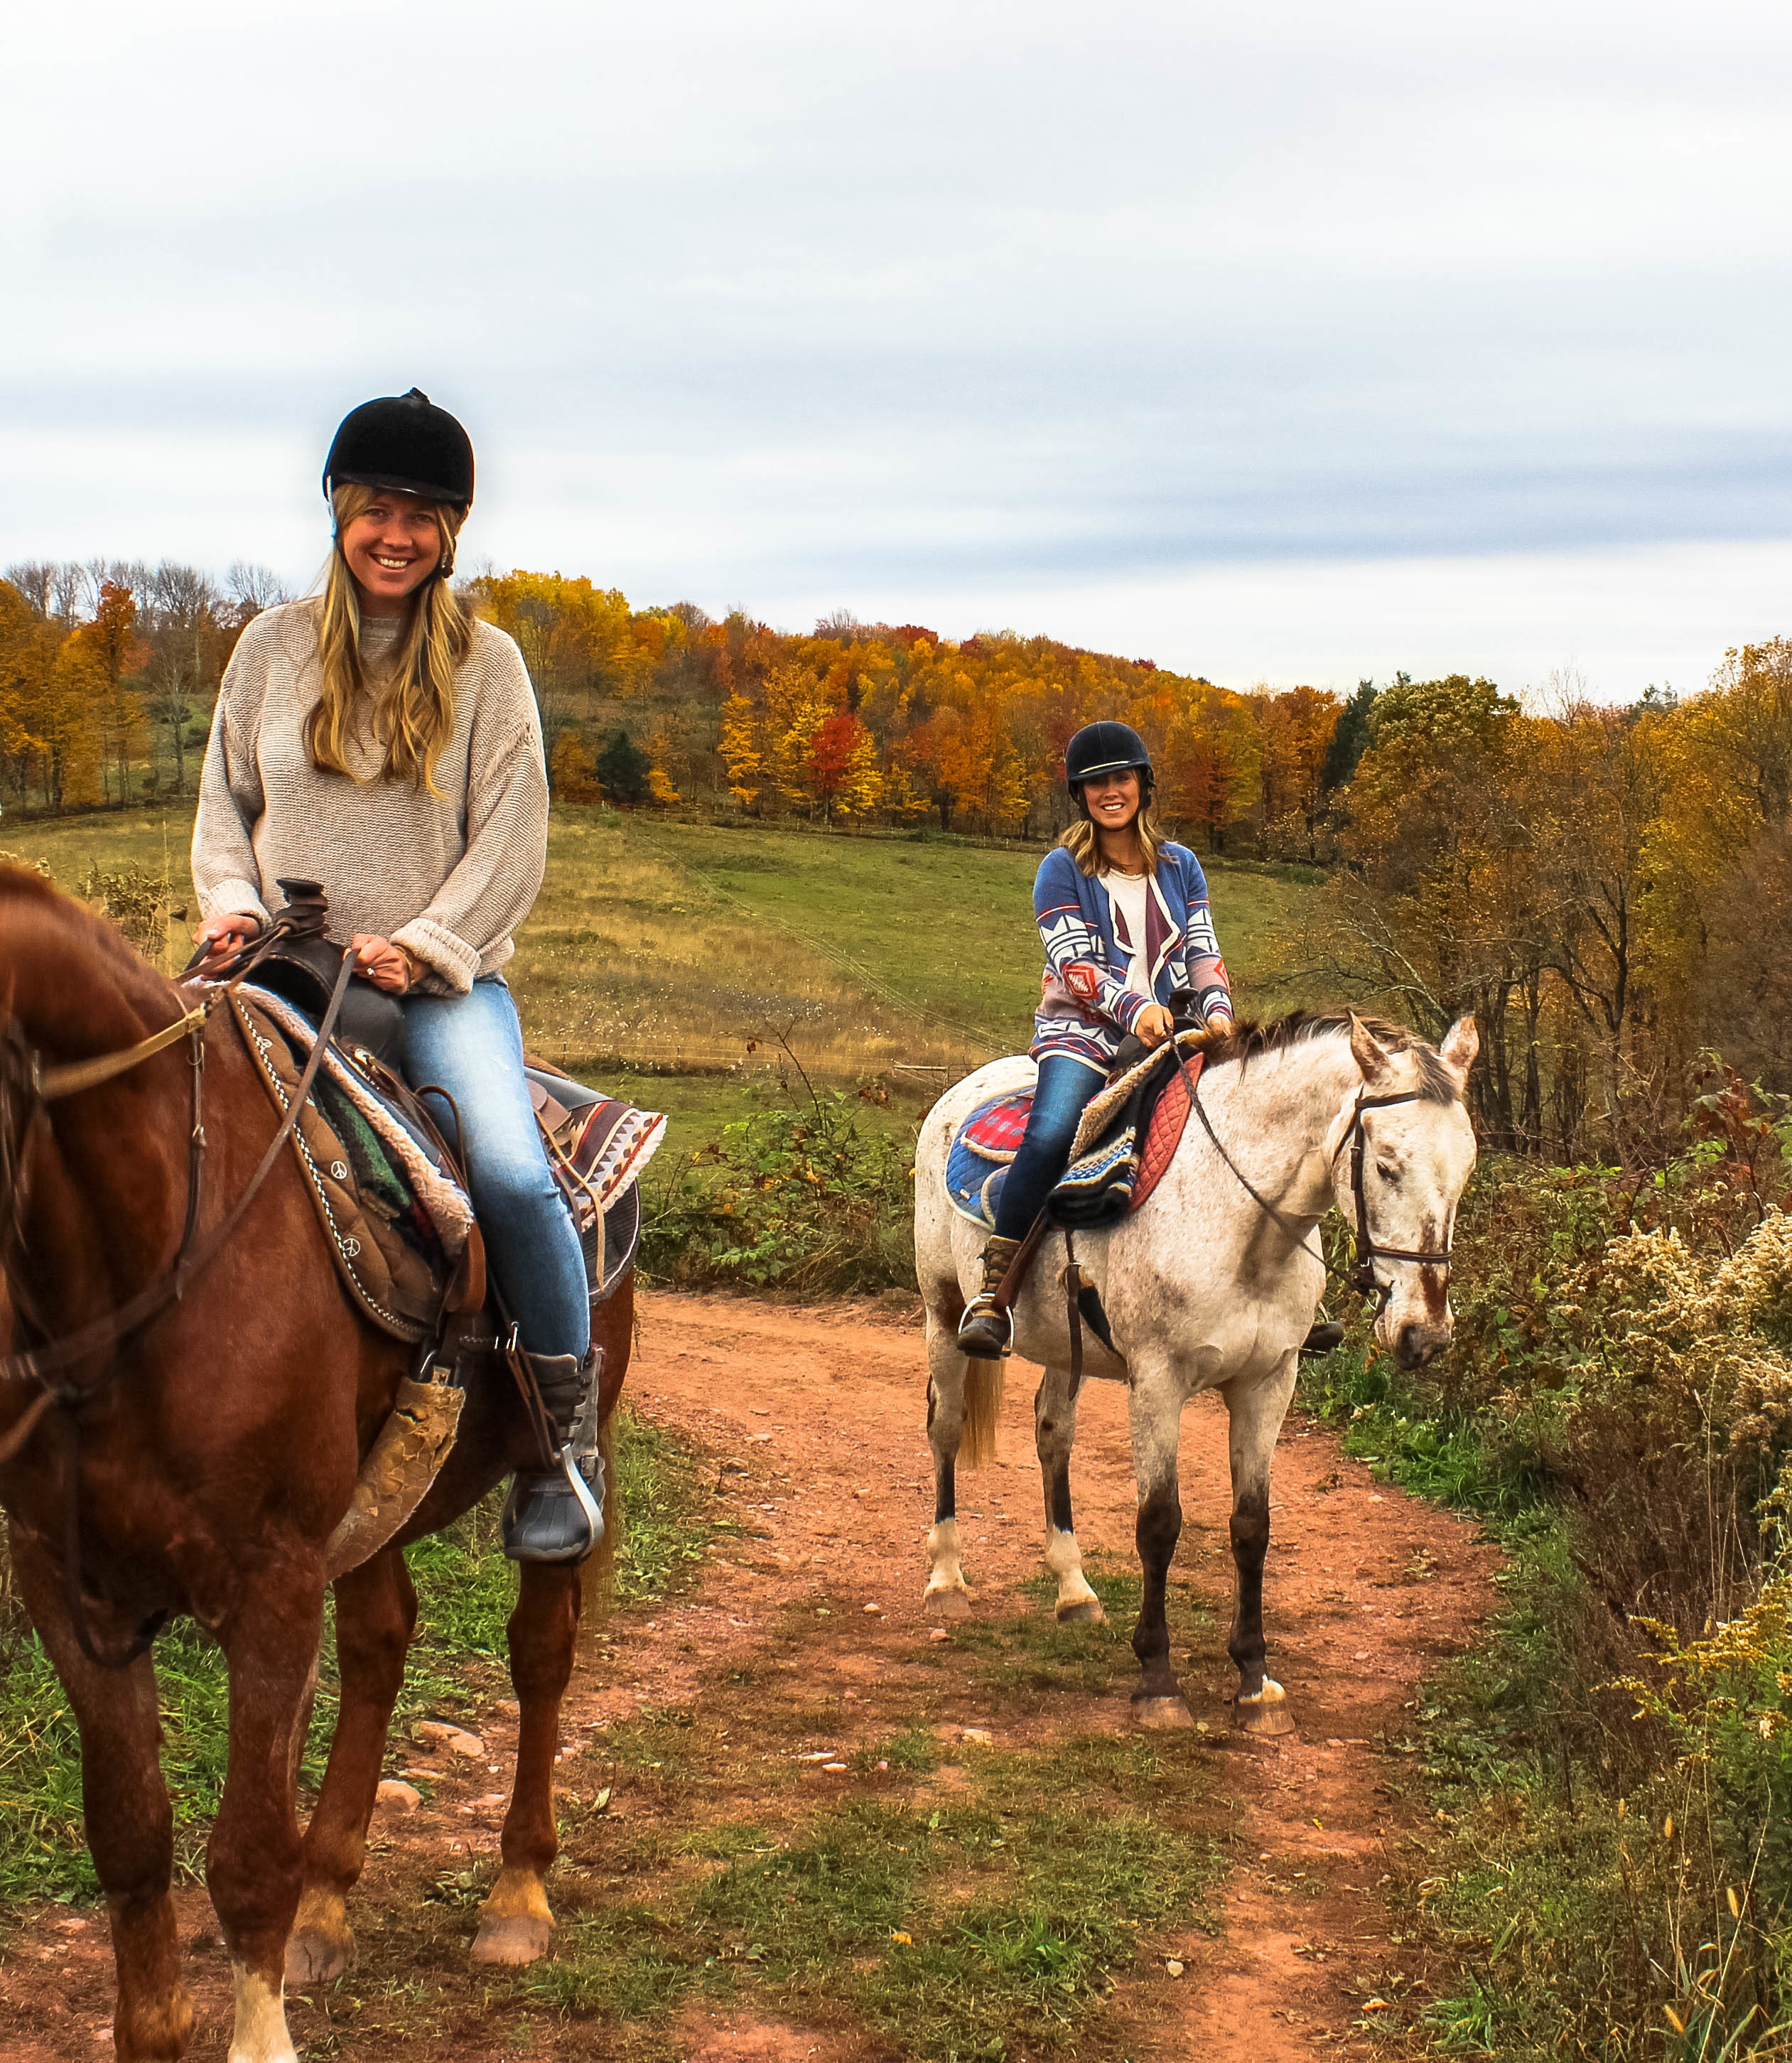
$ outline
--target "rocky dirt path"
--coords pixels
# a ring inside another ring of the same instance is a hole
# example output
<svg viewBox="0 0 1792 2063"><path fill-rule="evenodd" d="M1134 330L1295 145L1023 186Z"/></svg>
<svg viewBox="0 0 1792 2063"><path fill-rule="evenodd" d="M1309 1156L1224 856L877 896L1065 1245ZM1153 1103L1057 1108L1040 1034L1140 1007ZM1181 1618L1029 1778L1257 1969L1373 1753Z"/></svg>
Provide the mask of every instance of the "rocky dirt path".
<svg viewBox="0 0 1792 2063"><path fill-rule="evenodd" d="M1183 1684L1211 1762L1213 1832L1230 1860L1213 1935L1193 1929L1157 1940L1121 1988L1130 2057L1264 2063L1366 2050L1404 2020L1401 1993L1422 1975L1386 1892L1413 1821L1405 1740L1417 1685L1444 1656L1465 1647L1488 1610L1497 1556L1469 1526L1376 1484L1327 1432L1290 1418L1276 1458L1267 1610L1272 1670L1288 1687L1299 1732L1280 1742L1245 1744L1227 1726L1232 1674L1223 1651L1231 1582L1223 1408L1202 1400L1186 1414L1181 1458L1185 1526L1173 1579L1183 1603L1171 1623ZM718 1297L645 1297L629 1392L638 1412L692 1438L717 1467L717 1517L735 1523L688 1595L620 1618L569 1697L564 1775L572 1817L593 1808L608 1737L644 1712L697 1709L749 1799L761 1692L729 1687L778 1670L801 1686L816 1745L842 1762L912 1705L917 1651L933 1648L927 1708L942 1739L976 1728L1048 1758L1056 1731L1127 1728L1124 1685L1060 1699L996 1699L962 1660L956 1629L938 1637L920 1607L931 1494L918 1325L863 1305L802 1310ZM427 1802L384 1810L354 1916L362 1944L361 1984L420 2001L414 2025L388 2012L360 2021L321 2000L293 2009L302 2053L461 2060L506 2052L603 2058L602 2034L540 2012L520 2029L515 1997L468 1973L472 1914L459 1880L493 1850L512 1751L512 1719L496 1698L482 1717L477 1744L395 1743L392 1770L416 1774ZM18 2063L59 2063L109 2053L110 1968L101 1916L57 1909L33 1915L0 1959L0 2051ZM1039 1574L1042 1502L1031 1443L1032 1369L1015 1363L1008 1381L999 1466L960 1479L961 1530L979 1619L1042 1609L1020 1586ZM1095 1567L1131 1568L1133 1499L1122 1390L1095 1382L1085 1394L1073 1478L1079 1538ZM692 2063L803 2057L855 2063L894 2052L848 2033L691 2009L675 2026L669 2052ZM195 1887L179 1901L200 2026L195 2055L222 2057L228 2027L228 1980L208 1902ZM656 1810L650 1792L617 1787L605 1825ZM847 1781L816 1762L801 1768L803 1792Z"/></svg>

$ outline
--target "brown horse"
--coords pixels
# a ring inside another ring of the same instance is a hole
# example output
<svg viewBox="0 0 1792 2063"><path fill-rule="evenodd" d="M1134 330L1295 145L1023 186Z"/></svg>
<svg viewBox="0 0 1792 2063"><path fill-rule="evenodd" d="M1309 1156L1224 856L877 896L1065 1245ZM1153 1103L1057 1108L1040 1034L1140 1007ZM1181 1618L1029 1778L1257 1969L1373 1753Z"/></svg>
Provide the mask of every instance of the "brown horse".
<svg viewBox="0 0 1792 2063"><path fill-rule="evenodd" d="M237 1229L187 1289L122 1341L96 1347L54 1377L72 1401L50 1405L29 1376L0 1381L0 1488L18 1590L70 1699L82 1738L86 1830L110 1915L119 1981L115 2036L119 2063L159 2063L184 2053L191 2028L170 1894L173 1816L159 1765L158 1698L151 1654L114 1666L160 1614L188 1613L220 1641L230 1677L228 1770L206 1868L235 1979L231 2063L289 2063L283 1977L327 1980L352 1953L344 1901L357 1878L416 1603L400 1548L454 1520L536 1450L508 1381L472 1382L453 1452L412 1521L388 1548L335 1583L341 1706L321 1795L303 1836L295 1812L295 1773L312 1696L326 1583L324 1546L349 1504L360 1461L387 1416L412 1350L368 1327L349 1305L291 1154L283 1152ZM163 1279L184 1244L195 1069L185 1036L101 1085L44 1101L41 1070L127 1050L177 1019L191 1001L101 923L31 875L0 868L0 1038L13 1062L0 1072L0 1205L8 1346L66 1343ZM502 1872L486 1903L472 1953L484 1960L527 1962L545 1950L552 1921L542 1878L557 1848L550 1782L581 1604L577 1568L525 1564L508 1637L520 1719L513 1793L501 1835ZM203 1046L204 1173L197 1241L227 1218L275 1133L273 1111L240 1044L219 1022ZM595 1315L606 1429L632 1344L632 1285L625 1280ZM68 1582L70 1509L79 1523L74 1580Z"/></svg>

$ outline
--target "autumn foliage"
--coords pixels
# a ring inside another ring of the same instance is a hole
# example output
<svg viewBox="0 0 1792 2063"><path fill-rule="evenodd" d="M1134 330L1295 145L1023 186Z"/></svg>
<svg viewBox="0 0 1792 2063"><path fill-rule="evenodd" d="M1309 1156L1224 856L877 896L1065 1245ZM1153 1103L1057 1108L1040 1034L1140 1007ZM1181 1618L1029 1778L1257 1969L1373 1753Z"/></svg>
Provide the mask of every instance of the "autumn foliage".
<svg viewBox="0 0 1792 2063"><path fill-rule="evenodd" d="M657 774L686 799L761 818L801 816L835 825L937 823L942 828L1006 836L1045 836L1063 823L1063 749L1074 730L1099 715L1131 721L1151 742L1167 811L1203 845L1314 857L1326 805L1327 763L1341 707L1335 694L1312 688L1238 693L1140 661L1089 653L1050 639L985 633L954 644L922 625L863 625L843 615L826 620L810 636L777 633L739 613L717 623L692 605L634 613L620 593L563 576L517 572L481 579L472 591L483 613L518 638L537 689L549 734L569 728L593 739L620 717L627 721Z"/></svg>
<svg viewBox="0 0 1792 2063"><path fill-rule="evenodd" d="M1594 703L1572 682L1521 703L1482 678L1398 682L1374 701L1362 760L1339 801L1335 871L1308 935L1289 959L1310 983L1391 1003L1408 1021L1435 1032L1471 1009L1479 1019L1485 1063L1472 1083L1483 1138L1490 1144L1566 1161L1592 1154L1624 1163L1657 1156L1683 1120L1689 1077L1708 1049L1773 1090L1792 1087L1792 645L1779 640L1733 651L1707 691L1684 700L1653 693L1628 707Z"/></svg>
<svg viewBox="0 0 1792 2063"><path fill-rule="evenodd" d="M239 565L222 587L197 569L166 561L157 566L97 561L86 565L50 562L15 564L0 581L0 794L15 803L52 810L99 802L123 803L157 793L191 794L217 683L243 627L263 607L286 595L265 569Z"/></svg>

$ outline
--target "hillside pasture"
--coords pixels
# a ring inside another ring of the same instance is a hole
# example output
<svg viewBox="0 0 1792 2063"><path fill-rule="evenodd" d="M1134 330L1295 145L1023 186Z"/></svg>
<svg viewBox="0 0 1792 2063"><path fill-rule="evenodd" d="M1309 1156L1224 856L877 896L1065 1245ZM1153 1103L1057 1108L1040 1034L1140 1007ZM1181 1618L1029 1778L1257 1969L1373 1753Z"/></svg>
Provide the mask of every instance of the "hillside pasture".
<svg viewBox="0 0 1792 2063"><path fill-rule="evenodd" d="M997 847L934 836L852 836L677 820L591 807L555 808L547 879L508 973L531 1047L569 1071L669 1112L687 1144L803 1083L842 1084L886 1076L901 1107L918 1108L966 1071L1028 1041L1041 963L1030 893L1043 847ZM47 867L59 886L74 891L92 868L139 867L171 883L163 965L174 971L186 959L197 911L187 869L191 808L22 822L0 830L0 847ZM1215 918L1242 1008L1269 1011L1298 999L1259 977L1272 940L1313 891L1268 871L1220 865L1213 871Z"/></svg>

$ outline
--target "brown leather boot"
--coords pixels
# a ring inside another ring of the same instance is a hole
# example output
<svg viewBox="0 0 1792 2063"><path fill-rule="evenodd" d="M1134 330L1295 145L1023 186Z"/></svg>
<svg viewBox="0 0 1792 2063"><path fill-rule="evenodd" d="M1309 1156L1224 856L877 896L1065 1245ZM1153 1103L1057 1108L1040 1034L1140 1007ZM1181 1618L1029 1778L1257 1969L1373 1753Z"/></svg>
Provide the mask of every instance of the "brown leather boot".
<svg viewBox="0 0 1792 2063"><path fill-rule="evenodd" d="M966 1305L958 1330L957 1341L962 1352L974 1358L994 1360L1005 1357L1011 1349L1013 1324L1008 1311L998 1306L995 1293L1023 1241L991 1235L982 1253L983 1277L982 1291Z"/></svg>

